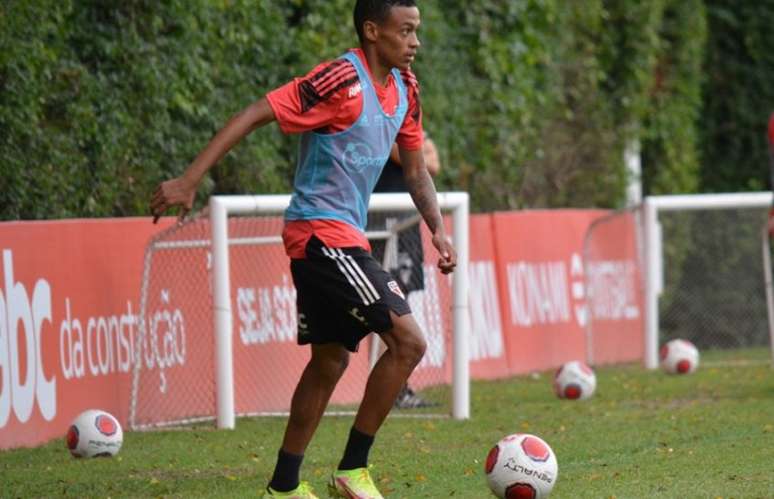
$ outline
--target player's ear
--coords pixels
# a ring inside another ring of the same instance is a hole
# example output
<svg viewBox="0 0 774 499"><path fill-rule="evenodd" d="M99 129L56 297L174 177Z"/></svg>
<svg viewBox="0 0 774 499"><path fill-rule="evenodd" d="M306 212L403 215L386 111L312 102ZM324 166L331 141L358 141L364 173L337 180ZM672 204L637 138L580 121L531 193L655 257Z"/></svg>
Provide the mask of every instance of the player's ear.
<svg viewBox="0 0 774 499"><path fill-rule="evenodd" d="M368 20L363 23L363 35L365 39L372 43L376 42L378 35L378 25L372 21Z"/></svg>

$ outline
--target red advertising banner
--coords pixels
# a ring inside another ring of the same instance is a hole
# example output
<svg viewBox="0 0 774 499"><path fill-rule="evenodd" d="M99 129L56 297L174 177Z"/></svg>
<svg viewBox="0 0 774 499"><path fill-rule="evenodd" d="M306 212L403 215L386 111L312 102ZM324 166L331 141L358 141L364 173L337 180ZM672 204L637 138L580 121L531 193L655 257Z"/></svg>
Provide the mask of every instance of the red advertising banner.
<svg viewBox="0 0 774 499"><path fill-rule="evenodd" d="M497 281L497 258L495 237L492 214L470 216L470 242L469 282L470 288L469 299L471 334L469 341L470 367L471 377L475 379L492 379L506 377L510 374L506 352L506 346L501 309L501 301L498 296Z"/></svg>
<svg viewBox="0 0 774 499"><path fill-rule="evenodd" d="M552 211L535 211L495 213L493 217L499 296L506 341L506 348L510 374L516 374L547 369L571 360L584 360L586 356L585 339L586 300L584 294L582 247L585 232L592 220L602 215L601 211L576 211L564 210L560 212Z"/></svg>
<svg viewBox="0 0 774 499"><path fill-rule="evenodd" d="M153 226L147 218L0 223L0 449L36 445L64 435L71 421L85 409L100 408L115 414L121 422L190 419L215 415L214 338L212 332L212 283L208 225L204 222L175 228L173 218ZM592 320L594 353L600 362L621 362L642 358L642 313L633 219L624 218L596 233L587 270L582 257L584 236L591 222L608 212L567 210L472 215L470 223L470 366L473 379L490 379L552 368L567 360L586 358L586 328ZM259 257L237 244L230 250L235 401L237 413L287 411L292 390L310 354L295 345L296 316L295 295L287 259L277 238L282 221L265 218L265 228L243 228L238 218L230 222L230 236L267 241ZM450 280L435 269L436 253L424 232L425 288L407 297L429 344L426 355L410 381L414 389L451 380ZM370 366L370 338L362 343L333 397L332 404L349 405L359 401ZM171 236L146 259L149 266L146 300L140 301L146 244L166 227ZM594 283L594 296L588 309L585 282Z"/></svg>
<svg viewBox="0 0 774 499"><path fill-rule="evenodd" d="M125 397L137 331L138 292L142 273L142 249L152 233L160 230L146 219L125 219L121 220L75 220L55 222L16 222L0 224L0 250L2 257L0 274L0 448L35 445L63 435L74 417L87 408L100 407L122 417L126 412Z"/></svg>

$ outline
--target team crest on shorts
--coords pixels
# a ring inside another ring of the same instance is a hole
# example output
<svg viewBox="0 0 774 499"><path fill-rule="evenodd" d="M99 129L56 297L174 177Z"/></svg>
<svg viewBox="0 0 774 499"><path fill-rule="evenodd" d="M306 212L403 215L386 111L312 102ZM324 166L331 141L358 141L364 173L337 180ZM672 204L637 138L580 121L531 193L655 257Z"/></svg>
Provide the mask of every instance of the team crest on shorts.
<svg viewBox="0 0 774 499"><path fill-rule="evenodd" d="M406 299L400 287L396 281L392 280L387 283L390 290L405 300Z"/></svg>

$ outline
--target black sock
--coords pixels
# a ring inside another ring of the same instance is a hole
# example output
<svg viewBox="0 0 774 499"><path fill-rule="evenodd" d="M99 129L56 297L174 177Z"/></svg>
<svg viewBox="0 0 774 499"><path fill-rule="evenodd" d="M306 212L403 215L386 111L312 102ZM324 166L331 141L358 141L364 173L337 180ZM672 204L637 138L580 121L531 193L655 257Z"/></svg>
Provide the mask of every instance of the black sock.
<svg viewBox="0 0 774 499"><path fill-rule="evenodd" d="M374 441L374 436L365 434L352 427L343 457L338 467L339 470L351 470L353 469L367 467L369 450Z"/></svg>
<svg viewBox="0 0 774 499"><path fill-rule="evenodd" d="M269 485L274 490L280 492L288 492L299 486L299 471L304 456L291 454L280 449L274 473Z"/></svg>

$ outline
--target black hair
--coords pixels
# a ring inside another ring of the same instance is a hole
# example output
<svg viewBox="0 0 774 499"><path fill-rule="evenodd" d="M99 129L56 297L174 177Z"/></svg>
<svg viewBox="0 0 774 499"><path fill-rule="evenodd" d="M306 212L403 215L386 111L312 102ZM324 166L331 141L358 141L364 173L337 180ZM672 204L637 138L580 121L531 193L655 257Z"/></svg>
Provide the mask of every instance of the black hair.
<svg viewBox="0 0 774 499"><path fill-rule="evenodd" d="M387 19L391 8L395 6L408 7L416 7L416 0L357 0L354 8L353 19L358 37L362 44L364 39L363 26L364 22L371 21L380 24L384 23Z"/></svg>

